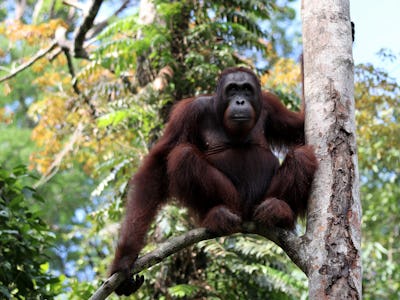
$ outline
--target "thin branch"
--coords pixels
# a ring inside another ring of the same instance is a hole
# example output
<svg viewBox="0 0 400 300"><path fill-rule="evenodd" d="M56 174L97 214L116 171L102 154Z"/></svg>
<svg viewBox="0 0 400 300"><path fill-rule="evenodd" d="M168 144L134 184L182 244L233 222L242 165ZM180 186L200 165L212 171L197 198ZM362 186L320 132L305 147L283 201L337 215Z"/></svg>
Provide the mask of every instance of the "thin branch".
<svg viewBox="0 0 400 300"><path fill-rule="evenodd" d="M69 6L76 8L76 9L84 11L85 10L85 6L84 4L77 1L71 0L63 0L63 2L62 3Z"/></svg>
<svg viewBox="0 0 400 300"><path fill-rule="evenodd" d="M82 24L77 29L75 34L74 43L74 50L73 52L75 57L88 58L88 55L83 46L87 32L92 28L94 20L99 10L103 0L93 0L87 7L84 14L84 18Z"/></svg>
<svg viewBox="0 0 400 300"><path fill-rule="evenodd" d="M132 0L125 0L120 6L117 10L104 20L98 23L94 24L94 25L87 33L87 39L90 39L94 37L102 31L103 31L105 27L109 25L110 20L114 17L118 16L121 12L126 9L131 1Z"/></svg>
<svg viewBox="0 0 400 300"><path fill-rule="evenodd" d="M73 64L71 56L69 51L68 50L64 50L64 53L67 59L67 63L70 74L73 81L75 78L75 73ZM74 89L78 95L79 93L80 95L80 91L79 90L75 90L78 88L77 87L76 88L74 83Z"/></svg>
<svg viewBox="0 0 400 300"><path fill-rule="evenodd" d="M83 7L79 2L71 0L64 0L63 3L67 5L77 7L75 8L83 9L84 13L84 17L81 25L75 30L75 36L73 41L67 40L65 35L67 30L64 28L57 28L55 34L55 38L48 47L40 50L32 57L27 62L12 70L10 74L0 78L0 83L14 77L19 73L28 68L58 46L66 53L66 49L76 58L84 58L88 60L89 56L85 49L87 45L83 45L87 34L91 38L103 30L108 23L108 19L106 22L99 23L98 27L93 28L93 24L94 20L97 15L103 0L92 0L90 4ZM112 16L116 16L123 10L126 8L130 1L131 0L125 0L119 8L114 12ZM50 61L60 54L62 50L58 50L52 54ZM76 93L76 85L73 86Z"/></svg>
<svg viewBox="0 0 400 300"><path fill-rule="evenodd" d="M69 49L63 49L63 51L67 59L67 63L69 72L72 78L72 83L73 89L77 95L81 95L81 92L78 86L78 81L75 76L75 73L72 58Z"/></svg>
<svg viewBox="0 0 400 300"><path fill-rule="evenodd" d="M10 74L0 78L0 83L4 81L8 80L14 77L20 72L21 72L26 69L32 65L51 51L58 45L56 40L55 42L55 39L49 46L45 48L40 50L29 60L25 63L14 69Z"/></svg>
<svg viewBox="0 0 400 300"><path fill-rule="evenodd" d="M50 62L51 62L56 58L63 52L61 48L59 48L55 49L52 53L49 53L49 55L47 57Z"/></svg>
<svg viewBox="0 0 400 300"><path fill-rule="evenodd" d="M218 236L208 231L204 228L196 228L180 236L174 237L159 245L156 250L146 254L138 259L134 264L132 270L132 276L143 270L148 268L160 262L169 256L181 250L198 242L218 237ZM267 238L274 242L278 245L282 247L292 260L295 259L295 263L304 271L305 262L300 253L301 250L302 238L298 237L294 232L278 228L271 228L269 229L261 228L252 222L244 223L242 232L245 233L257 234ZM101 287L93 294L90 300L101 300L105 299L126 279L126 275L123 273L115 273L103 283Z"/></svg>
<svg viewBox="0 0 400 300"><path fill-rule="evenodd" d="M81 93L78 87L76 78L75 77L75 72L71 55L71 45L72 45L70 41L68 41L66 37L67 29L61 26L59 26L56 30L55 34L55 38L57 42L65 56L66 56L68 69L70 74L72 78L73 88L76 94L80 95Z"/></svg>
<svg viewBox="0 0 400 300"><path fill-rule="evenodd" d="M61 26L57 28L55 35L55 39L57 40L58 44L61 48L66 57L69 72L72 78L72 86L75 93L83 98L85 102L89 107L90 113L94 118L97 116L97 112L95 106L91 103L90 98L83 94L79 88L78 81L76 77L72 58L71 53L71 42L66 39L67 29Z"/></svg>

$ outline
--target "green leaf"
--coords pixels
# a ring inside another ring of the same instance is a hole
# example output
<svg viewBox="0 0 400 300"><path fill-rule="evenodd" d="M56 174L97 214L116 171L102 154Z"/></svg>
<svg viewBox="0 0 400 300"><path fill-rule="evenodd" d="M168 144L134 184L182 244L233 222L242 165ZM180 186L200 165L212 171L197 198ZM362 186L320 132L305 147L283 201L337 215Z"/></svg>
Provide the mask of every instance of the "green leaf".
<svg viewBox="0 0 400 300"><path fill-rule="evenodd" d="M190 297L195 295L199 290L200 289L196 286L191 285L187 284L180 284L172 287L168 288L168 293L173 297L183 298L184 297Z"/></svg>

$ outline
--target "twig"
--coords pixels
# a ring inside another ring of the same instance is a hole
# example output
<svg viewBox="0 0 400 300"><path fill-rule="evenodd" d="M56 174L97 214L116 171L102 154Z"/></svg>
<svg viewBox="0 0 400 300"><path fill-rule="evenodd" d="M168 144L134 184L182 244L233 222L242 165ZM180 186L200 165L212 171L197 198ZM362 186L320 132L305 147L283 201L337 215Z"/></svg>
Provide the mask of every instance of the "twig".
<svg viewBox="0 0 400 300"><path fill-rule="evenodd" d="M95 107L91 102L89 98L81 92L78 85L78 81L76 77L73 63L71 53L71 47L72 43L66 39L66 35L67 31L66 28L59 26L55 33L55 38L62 51L65 55L67 60L67 64L69 72L72 78L72 86L75 93L83 98L85 102L89 107L90 113L94 118L98 115Z"/></svg>
<svg viewBox="0 0 400 300"><path fill-rule="evenodd" d="M178 237L174 237L159 245L157 249L137 259L132 269L132 276L143 270L148 268L160 262L167 257L189 246L201 241L218 237L218 236L208 231L204 228L196 228ZM305 272L306 267L306 263L301 254L303 239L297 236L294 232L278 228L271 228L269 229L261 228L252 222L244 223L242 232L245 233L257 234L265 237L276 243L277 245L281 246L291 259ZM125 273L115 273L103 283L101 287L93 294L90 300L102 300L107 298L126 278Z"/></svg>
<svg viewBox="0 0 400 300"><path fill-rule="evenodd" d="M29 60L25 63L14 69L10 74L0 78L0 83L2 82L10 79L17 75L20 72L26 69L32 65L37 61L43 57L57 46L57 41L54 40L49 46L45 48L40 50Z"/></svg>
<svg viewBox="0 0 400 300"><path fill-rule="evenodd" d="M70 51L67 49L63 49L65 55L67 59L67 63L69 72L72 78L72 85L74 90L77 95L81 95L81 92L78 86L78 81L75 76L75 73L71 55L70 56Z"/></svg>
<svg viewBox="0 0 400 300"><path fill-rule="evenodd" d="M77 1L69 0L63 0L63 2L62 3L69 6L73 7L79 10L85 10L85 6L84 4Z"/></svg>

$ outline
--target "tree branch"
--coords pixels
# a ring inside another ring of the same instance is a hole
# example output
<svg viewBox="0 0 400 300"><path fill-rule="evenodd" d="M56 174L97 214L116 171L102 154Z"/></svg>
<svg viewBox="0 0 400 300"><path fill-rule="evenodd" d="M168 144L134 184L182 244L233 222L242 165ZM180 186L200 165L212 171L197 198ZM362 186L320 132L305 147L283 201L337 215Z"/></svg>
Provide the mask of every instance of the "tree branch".
<svg viewBox="0 0 400 300"><path fill-rule="evenodd" d="M109 25L110 20L114 17L118 16L121 12L127 8L131 0L125 0L120 6L119 8L114 11L114 13L113 13L104 20L100 22L93 25L91 29L87 32L87 39L90 39L94 37L102 31L103 31L103 29Z"/></svg>
<svg viewBox="0 0 400 300"><path fill-rule="evenodd" d="M93 0L91 4L87 6L85 14L84 19L80 27L77 28L74 40L73 42L67 40L65 36L67 30L61 27L57 28L54 39L48 47L40 50L30 59L25 63L13 70L10 74L0 78L0 83L4 81L8 80L12 78L35 63L37 61L53 50L54 48L58 46L64 50L64 53L67 49L71 53L73 53L73 56L79 58L88 58L88 54L83 47L83 43L87 32L91 29L94 20L103 1L104 0Z"/></svg>
<svg viewBox="0 0 400 300"><path fill-rule="evenodd" d="M63 0L63 2L62 3L69 6L76 8L76 9L84 11L86 6L84 4L77 1L71 0Z"/></svg>
<svg viewBox="0 0 400 300"><path fill-rule="evenodd" d="M49 46L45 48L40 50L30 59L25 63L16 68L9 74L1 78L0 79L0 83L4 81L8 80L14 77L20 72L21 72L26 69L32 65L37 61L43 57L57 46L57 41L54 40Z"/></svg>
<svg viewBox="0 0 400 300"><path fill-rule="evenodd" d="M74 47L73 52L75 57L88 58L88 55L83 46L83 45L87 32L92 28L94 20L99 10L103 0L94 0L86 7L84 15L84 19L81 25L77 29L75 33L74 43Z"/></svg>
<svg viewBox="0 0 400 300"><path fill-rule="evenodd" d="M0 83L10 79L29 67L54 49L58 46L62 49L52 54L50 61L60 54L62 51L68 56L67 51L72 55L69 58L73 57L78 58L83 58L88 59L89 57L84 44L87 35L92 38L104 29L108 23L109 19L105 20L94 27L94 20L97 15L103 0L92 0L88 5L84 6L79 2L71 0L64 0L63 3L70 6L80 9L84 11L84 17L81 25L76 29L73 41L67 39L66 36L67 29L63 28L57 28L54 39L48 47L40 50L32 57L27 62L12 70L10 74L0 78ZM125 0L119 8L114 12L112 16L116 16L128 6L130 0ZM76 87L74 84L74 89L76 92Z"/></svg>
<svg viewBox="0 0 400 300"><path fill-rule="evenodd" d="M96 118L97 112L95 106L91 102L89 98L81 92L78 85L78 81L75 75L74 65L73 64L71 52L72 45L71 41L68 41L66 37L67 30L64 27L60 26L56 29L55 35L55 39L62 51L66 56L68 69L72 79L72 86L75 93L83 98L86 104L89 106L91 115Z"/></svg>
<svg viewBox="0 0 400 300"><path fill-rule="evenodd" d="M169 256L185 248L201 241L218 237L218 235L214 234L203 228L196 228L180 236L174 237L158 245L157 249L138 258L134 264L132 270L132 276L160 262ZM306 262L302 255L303 243L303 239L295 234L295 232L286 230L279 228L262 228L253 222L248 222L243 224L242 233L257 234L271 240L283 249L293 261L297 265L305 272ZM90 300L99 300L106 299L126 278L124 273L115 273L103 283L101 287L93 294Z"/></svg>

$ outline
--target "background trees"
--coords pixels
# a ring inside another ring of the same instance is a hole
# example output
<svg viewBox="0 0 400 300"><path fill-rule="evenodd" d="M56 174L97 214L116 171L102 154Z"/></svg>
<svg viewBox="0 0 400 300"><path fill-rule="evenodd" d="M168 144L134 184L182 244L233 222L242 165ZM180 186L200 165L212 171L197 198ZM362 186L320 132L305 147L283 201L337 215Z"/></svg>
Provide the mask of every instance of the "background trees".
<svg viewBox="0 0 400 300"><path fill-rule="evenodd" d="M54 241L55 236L41 218L38 206L29 207L29 201L32 204L43 200L37 192L30 187L22 185L21 178L28 175L27 170L23 167L17 167L10 171L0 168L0 228L1 232L0 249L0 256L2 260L0 264L0 296L5 299L11 298L20 299L30 298L35 299L40 297L45 298L51 298L56 295L61 291L61 285L58 278L48 272L49 267L48 256L51 247L55 246Z"/></svg>
<svg viewBox="0 0 400 300"><path fill-rule="evenodd" d="M105 274L112 252L123 205L126 182L159 134L172 104L184 97L212 91L218 71L230 65L245 64L257 68L264 87L276 91L292 108L299 104L299 36L292 1L155 1L154 11L155 21L149 24L140 19L139 3L135 1L89 1L83 5L101 4L99 12L91 25L79 3L45 0L13 2L6 1L0 5L0 78L16 73L14 77L0 82L3 93L0 115L0 162L7 172L21 163L28 164L39 178L33 182L21 177L23 184L33 184L45 200L41 205L28 198L21 202L40 207L37 211L56 235L55 246L49 254L50 273L61 278L63 289L57 291L71 298L81 299L91 294ZM366 299L396 298L400 295L398 226L399 172L399 86L389 75L370 66L357 66L355 94L357 107L358 135L362 198L364 209L364 295ZM255 237L234 236L203 243L179 253L147 271L146 286L139 291L138 298L203 297L210 299L249 298L298 299L307 295L306 277L288 260L279 248ZM157 242L186 231L191 225L183 210L170 206L161 212L153 228L150 241ZM16 68L23 66L40 52L38 51L52 49L22 72L15 73ZM90 24L82 42L78 33L84 31L82 24ZM386 59L398 60L394 55L384 51ZM4 285L11 293L16 290ZM6 234L2 224L1 233Z"/></svg>

